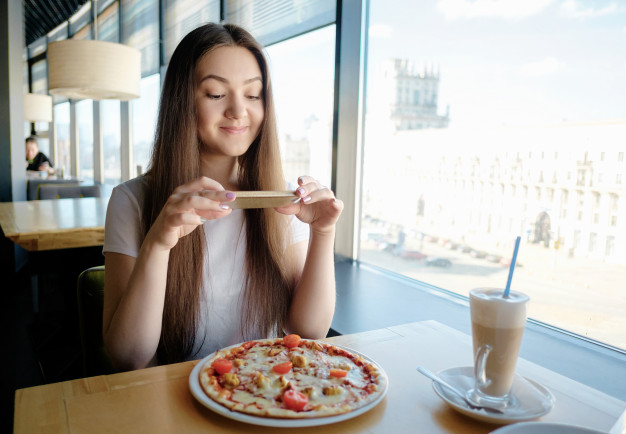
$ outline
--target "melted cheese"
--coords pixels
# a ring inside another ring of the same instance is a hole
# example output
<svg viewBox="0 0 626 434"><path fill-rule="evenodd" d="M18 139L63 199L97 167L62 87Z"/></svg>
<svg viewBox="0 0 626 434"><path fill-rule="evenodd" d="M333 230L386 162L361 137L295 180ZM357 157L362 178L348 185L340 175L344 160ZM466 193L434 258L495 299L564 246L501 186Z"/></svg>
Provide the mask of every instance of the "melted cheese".
<svg viewBox="0 0 626 434"><path fill-rule="evenodd" d="M285 407L282 403L282 394L289 386L299 391L307 391L309 402L304 410L317 409L321 406L336 407L368 399L371 389L366 389L372 384L370 374L348 357L337 355L332 355L302 347L278 351L265 345L254 345L244 357L239 353L235 356L242 359L246 362L232 369L240 380L240 385L234 388L230 399L245 406L253 405L259 408L269 408L273 406ZM295 354L302 354L308 363L302 367L294 366L292 370L286 374L278 374L272 371L272 367L278 364L291 361ZM330 376L330 369L340 369L347 370L347 374L343 379ZM339 387L338 393L324 394L324 388ZM258 381L261 375L269 380ZM230 358L235 357L234 352Z"/></svg>

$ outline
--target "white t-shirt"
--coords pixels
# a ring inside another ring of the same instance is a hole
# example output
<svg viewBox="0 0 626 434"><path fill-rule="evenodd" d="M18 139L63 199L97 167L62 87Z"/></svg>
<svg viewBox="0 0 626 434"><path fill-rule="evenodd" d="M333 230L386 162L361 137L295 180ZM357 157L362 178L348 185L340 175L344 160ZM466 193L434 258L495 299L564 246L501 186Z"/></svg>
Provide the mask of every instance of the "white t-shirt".
<svg viewBox="0 0 626 434"><path fill-rule="evenodd" d="M240 326L241 312L241 296L243 292L246 237L244 210L233 210L229 215L221 219L209 220L204 223L208 253L204 266L204 276L201 299L205 301L201 310L200 323L191 360L201 358L221 348L244 341L244 337ZM108 205L105 226L105 235L103 252L114 252L137 257L141 244L141 213L147 181L141 176L116 186L113 190ZM292 235L292 244L308 240L309 236L308 225L300 221L294 216L290 216ZM287 183L287 189L295 190L295 186ZM266 338L258 334L253 338Z"/></svg>

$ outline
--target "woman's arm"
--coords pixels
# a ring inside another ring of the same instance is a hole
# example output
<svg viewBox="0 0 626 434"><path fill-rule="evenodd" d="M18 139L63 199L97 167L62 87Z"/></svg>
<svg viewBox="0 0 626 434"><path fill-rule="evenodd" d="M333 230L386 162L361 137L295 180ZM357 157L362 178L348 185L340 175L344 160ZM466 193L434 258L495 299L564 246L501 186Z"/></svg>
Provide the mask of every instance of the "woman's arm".
<svg viewBox="0 0 626 434"><path fill-rule="evenodd" d="M313 339L324 338L327 334L333 318L335 303L335 297L334 246L334 229L332 234L317 234L312 232L307 248L307 242L303 241L292 246L290 254L294 255L296 259L305 257L297 261L300 265L301 276L295 288L290 306L286 332L298 334L303 337Z"/></svg>
<svg viewBox="0 0 626 434"><path fill-rule="evenodd" d="M335 225L343 209L343 203L335 198L333 193L327 188L320 186L318 182L309 177L300 177L299 181L300 187L295 191L302 199L299 203L280 210L286 213L295 213L298 218L310 226L310 238L308 243L302 242L293 245L287 253L294 259L296 269L294 274L299 278L293 294L287 320L287 332L295 333L308 338L321 338L325 337L331 324L334 312L335 304L334 240L335 236Z"/></svg>
<svg viewBox="0 0 626 434"><path fill-rule="evenodd" d="M136 258L118 253L108 252L105 257L105 295L103 317L103 339L108 352L115 366L121 369L135 369L145 367L154 359L160 338L166 288L167 272L170 251L177 243L180 238L188 234L202 223L201 218L208 219L222 218L231 212L220 208L219 203L232 200L218 183L207 178L200 178L176 189L167 202L146 236Z"/></svg>
<svg viewBox="0 0 626 434"><path fill-rule="evenodd" d="M111 252L105 254L105 298L103 316L103 336L105 345L114 365L123 371L147 367L154 357L160 338L165 292L169 251L159 251L144 243L137 258Z"/></svg>

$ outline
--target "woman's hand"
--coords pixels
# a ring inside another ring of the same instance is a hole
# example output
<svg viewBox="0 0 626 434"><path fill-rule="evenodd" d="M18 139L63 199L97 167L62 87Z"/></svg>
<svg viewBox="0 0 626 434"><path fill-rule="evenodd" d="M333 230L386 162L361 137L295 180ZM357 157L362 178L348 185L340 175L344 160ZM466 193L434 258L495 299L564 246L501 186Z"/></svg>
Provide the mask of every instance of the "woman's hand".
<svg viewBox="0 0 626 434"><path fill-rule="evenodd" d="M302 176L298 178L299 187L296 190L296 194L302 199L295 204L280 208L276 211L286 214L295 214L298 219L310 225L311 229L319 233L327 233L333 231L336 223L343 209L343 202L335 197L333 192L327 187L321 185L318 181L311 177L307 176Z"/></svg>
<svg viewBox="0 0 626 434"><path fill-rule="evenodd" d="M222 185L216 181L206 177L201 177L176 188L165 204L146 236L146 240L151 242L165 249L169 250L177 244L178 240L191 232L205 221L224 217L230 214L232 210L226 205L221 204L233 201L235 197L234 193L225 191Z"/></svg>

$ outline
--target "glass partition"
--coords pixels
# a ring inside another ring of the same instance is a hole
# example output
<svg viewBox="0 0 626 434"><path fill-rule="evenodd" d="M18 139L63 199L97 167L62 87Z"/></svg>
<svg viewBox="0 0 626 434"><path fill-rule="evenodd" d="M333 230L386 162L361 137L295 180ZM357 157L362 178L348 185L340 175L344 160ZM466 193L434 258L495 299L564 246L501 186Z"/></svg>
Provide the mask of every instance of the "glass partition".
<svg viewBox="0 0 626 434"><path fill-rule="evenodd" d="M226 22L238 24L250 31L261 44L268 45L273 44L330 24L334 23L336 19L336 0L302 0L295 2L288 2L280 0L267 0L262 2L250 0L225 0L224 5L224 14Z"/></svg>
<svg viewBox="0 0 626 434"><path fill-rule="evenodd" d="M98 40L119 43L119 4L116 2L98 15Z"/></svg>
<svg viewBox="0 0 626 434"><path fill-rule="evenodd" d="M133 177L143 174L147 171L150 157L152 150L158 112L158 108L160 93L160 74L156 74L142 79L140 91L141 97L132 101L131 105L132 111L132 120L133 124L132 131L133 153L133 159L135 167L131 168Z"/></svg>
<svg viewBox="0 0 626 434"><path fill-rule="evenodd" d="M65 175L69 175L70 165L70 102L63 102L53 106L54 112L54 124L56 136L56 157L57 161L54 161L56 169Z"/></svg>
<svg viewBox="0 0 626 434"><path fill-rule="evenodd" d="M626 95L626 51L613 42L625 38L619 10L590 2L538 2L501 5L497 2L446 1L420 2L371 0L369 33L360 256L361 260L466 296L473 287L506 285L515 237L523 238L511 288L530 294L529 317L620 348L626 348L626 300L623 283L626 276L626 192L622 177L626 170L622 155L626 148L626 106L618 95Z"/></svg>
<svg viewBox="0 0 626 434"><path fill-rule="evenodd" d="M159 0L121 0L122 17L121 21L122 25L122 43L129 45L141 51L141 64L142 76L153 74L158 72L160 63L159 54Z"/></svg>
<svg viewBox="0 0 626 434"><path fill-rule="evenodd" d="M271 70L281 152L286 178L295 184L299 175L311 175L330 187L332 160L332 137L334 84L335 24L268 47L267 48Z"/></svg>
<svg viewBox="0 0 626 434"><path fill-rule="evenodd" d="M93 135L93 102L90 98L76 103L76 122L78 127L79 171L79 178L88 182L93 182L94 178L94 158Z"/></svg>
<svg viewBox="0 0 626 434"><path fill-rule="evenodd" d="M163 14L164 30L163 57L166 65L168 63L177 45L188 33L202 24L209 22L220 22L220 0L165 0Z"/></svg>
<svg viewBox="0 0 626 434"><path fill-rule="evenodd" d="M121 131L120 102L112 100L102 100L101 105L102 145L103 147L103 178L105 184L118 185L121 181Z"/></svg>

